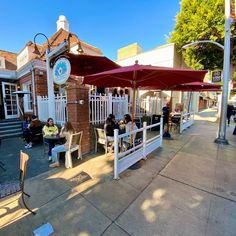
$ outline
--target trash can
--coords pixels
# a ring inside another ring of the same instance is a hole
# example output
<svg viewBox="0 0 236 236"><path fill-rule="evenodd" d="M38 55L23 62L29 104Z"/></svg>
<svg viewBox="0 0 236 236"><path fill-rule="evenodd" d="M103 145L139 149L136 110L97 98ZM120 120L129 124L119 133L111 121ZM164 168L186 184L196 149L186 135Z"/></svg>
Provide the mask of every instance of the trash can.
<svg viewBox="0 0 236 236"><path fill-rule="evenodd" d="M152 115L152 124L156 124L159 123L162 116L163 115L154 115L156 114ZM160 126L156 126L151 129L153 131L160 131Z"/></svg>

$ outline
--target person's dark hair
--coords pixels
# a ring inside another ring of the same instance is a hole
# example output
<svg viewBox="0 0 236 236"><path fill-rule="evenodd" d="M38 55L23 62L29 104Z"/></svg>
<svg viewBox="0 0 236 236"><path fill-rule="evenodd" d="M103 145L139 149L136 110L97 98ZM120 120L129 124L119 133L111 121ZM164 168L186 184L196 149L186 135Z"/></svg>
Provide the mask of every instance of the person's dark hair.
<svg viewBox="0 0 236 236"><path fill-rule="evenodd" d="M109 113L108 118L113 119L115 119L115 115L111 114L110 115Z"/></svg>
<svg viewBox="0 0 236 236"><path fill-rule="evenodd" d="M121 88L120 91L119 91L121 96L123 96L124 92Z"/></svg>
<svg viewBox="0 0 236 236"><path fill-rule="evenodd" d="M49 126L49 121L53 121L54 120L52 118L48 118L46 126L47 125L49 128L50 124ZM52 124L52 126L54 126L54 122Z"/></svg>
<svg viewBox="0 0 236 236"><path fill-rule="evenodd" d="M132 121L131 116L129 114L125 114L124 116L124 120L126 124L127 123L131 121Z"/></svg>
<svg viewBox="0 0 236 236"><path fill-rule="evenodd" d="M118 91L117 93L117 88L114 88L113 90L113 94L111 95L115 96L119 96Z"/></svg>
<svg viewBox="0 0 236 236"><path fill-rule="evenodd" d="M114 118L115 120L115 116L113 114L109 114L106 120L106 123L110 123Z"/></svg>
<svg viewBox="0 0 236 236"><path fill-rule="evenodd" d="M32 119L36 119L38 117L36 115L32 115Z"/></svg>
<svg viewBox="0 0 236 236"><path fill-rule="evenodd" d="M71 132L74 133L75 131L71 123L71 121L70 123L69 121L64 124L65 131Z"/></svg>

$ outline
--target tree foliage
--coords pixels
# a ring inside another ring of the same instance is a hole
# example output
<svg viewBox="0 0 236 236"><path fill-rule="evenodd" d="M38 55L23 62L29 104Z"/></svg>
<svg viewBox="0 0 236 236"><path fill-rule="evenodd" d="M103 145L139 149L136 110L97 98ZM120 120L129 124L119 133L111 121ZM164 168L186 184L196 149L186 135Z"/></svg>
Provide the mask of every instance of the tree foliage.
<svg viewBox="0 0 236 236"><path fill-rule="evenodd" d="M223 65L223 51L217 46L213 44L209 43L199 44L195 46L185 49L181 49L184 45L194 41L205 40L210 40L215 41L223 45L224 43L225 24L224 5L224 0L181 0L181 9L180 13L176 17L176 24L174 30L170 36L169 42L174 42L176 45L178 50L182 52L184 57L185 63L190 67L196 69L208 69L212 70L217 69L222 69Z"/></svg>

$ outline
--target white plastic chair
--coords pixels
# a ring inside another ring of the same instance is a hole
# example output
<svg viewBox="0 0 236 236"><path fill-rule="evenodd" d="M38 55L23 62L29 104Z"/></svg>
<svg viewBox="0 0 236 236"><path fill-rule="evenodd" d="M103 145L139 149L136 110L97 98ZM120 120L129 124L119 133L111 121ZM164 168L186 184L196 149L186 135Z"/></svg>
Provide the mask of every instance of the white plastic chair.
<svg viewBox="0 0 236 236"><path fill-rule="evenodd" d="M82 139L83 131L80 131L80 132L73 134L70 137L69 144L69 148L67 152L66 151L65 160L65 167L67 168L71 168L73 167L71 153L75 151L78 151L78 159L82 159L81 143Z"/></svg>
<svg viewBox="0 0 236 236"><path fill-rule="evenodd" d="M97 152L97 144L102 144L105 150L105 154L107 155L108 151L108 149L112 150L114 143L115 142L109 141L108 142L107 138L105 130L101 128L94 128L96 140L95 145L95 152Z"/></svg>

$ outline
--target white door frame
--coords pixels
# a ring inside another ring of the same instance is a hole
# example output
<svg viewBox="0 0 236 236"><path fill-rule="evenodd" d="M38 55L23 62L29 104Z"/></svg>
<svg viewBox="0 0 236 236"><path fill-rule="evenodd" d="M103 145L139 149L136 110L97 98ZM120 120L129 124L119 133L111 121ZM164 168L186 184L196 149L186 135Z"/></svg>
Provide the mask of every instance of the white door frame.
<svg viewBox="0 0 236 236"><path fill-rule="evenodd" d="M13 94L13 92L17 91L17 85L14 83L2 82L2 87L3 99L4 107L5 119L18 118L19 116L19 103L17 94ZM6 93L6 86L9 86L10 88L9 93L10 94ZM14 89L12 89L12 86L14 86Z"/></svg>

